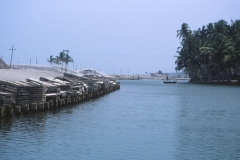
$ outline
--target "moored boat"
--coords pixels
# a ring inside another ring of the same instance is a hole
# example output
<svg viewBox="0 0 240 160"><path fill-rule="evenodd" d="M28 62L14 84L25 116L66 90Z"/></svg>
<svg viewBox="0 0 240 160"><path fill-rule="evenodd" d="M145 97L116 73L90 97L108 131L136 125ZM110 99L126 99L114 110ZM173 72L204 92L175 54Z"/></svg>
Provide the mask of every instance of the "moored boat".
<svg viewBox="0 0 240 160"><path fill-rule="evenodd" d="M166 83L173 84L174 84L178 81L176 80L165 80L164 83L165 83L168 84Z"/></svg>

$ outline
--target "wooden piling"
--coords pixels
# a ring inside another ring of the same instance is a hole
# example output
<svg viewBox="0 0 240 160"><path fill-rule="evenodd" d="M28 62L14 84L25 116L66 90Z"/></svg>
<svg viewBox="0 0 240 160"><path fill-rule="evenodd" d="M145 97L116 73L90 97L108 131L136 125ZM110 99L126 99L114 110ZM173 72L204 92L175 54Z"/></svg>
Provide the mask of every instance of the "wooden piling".
<svg viewBox="0 0 240 160"><path fill-rule="evenodd" d="M52 109L53 107L53 101L51 99L49 102L49 108Z"/></svg>
<svg viewBox="0 0 240 160"><path fill-rule="evenodd" d="M38 104L38 111L44 111L44 104L42 102Z"/></svg>
<svg viewBox="0 0 240 160"><path fill-rule="evenodd" d="M32 113L33 112L37 112L38 107L37 109L37 103L32 103L31 108Z"/></svg>
<svg viewBox="0 0 240 160"><path fill-rule="evenodd" d="M6 116L10 117L13 116L13 107L9 105L7 106L6 107Z"/></svg>
<svg viewBox="0 0 240 160"><path fill-rule="evenodd" d="M71 98L68 98L68 105L72 104L71 103Z"/></svg>
<svg viewBox="0 0 240 160"><path fill-rule="evenodd" d="M3 118L5 115L5 107L0 107L0 118Z"/></svg>
<svg viewBox="0 0 240 160"><path fill-rule="evenodd" d="M15 106L14 111L15 111L15 115L21 115L21 106Z"/></svg>
<svg viewBox="0 0 240 160"><path fill-rule="evenodd" d="M79 101L82 102L82 98L83 97L79 96Z"/></svg>
<svg viewBox="0 0 240 160"><path fill-rule="evenodd" d="M58 100L53 100L53 108L58 108Z"/></svg>
<svg viewBox="0 0 240 160"><path fill-rule="evenodd" d="M60 98L58 101L58 107L62 107L62 100Z"/></svg>
<svg viewBox="0 0 240 160"><path fill-rule="evenodd" d="M75 97L72 97L71 100L71 104L75 104Z"/></svg>
<svg viewBox="0 0 240 160"><path fill-rule="evenodd" d="M23 106L23 113L25 114L29 113L29 106L30 105L26 104L24 105Z"/></svg>
<svg viewBox="0 0 240 160"><path fill-rule="evenodd" d="M44 102L44 110L49 110L50 109L49 104L49 102Z"/></svg>
<svg viewBox="0 0 240 160"><path fill-rule="evenodd" d="M78 96L76 96L75 99L75 103L76 103L80 102L78 100Z"/></svg>
<svg viewBox="0 0 240 160"><path fill-rule="evenodd" d="M61 99L62 103L62 106L65 106L65 99Z"/></svg>
<svg viewBox="0 0 240 160"><path fill-rule="evenodd" d="M68 98L63 99L65 100L65 104L67 107L68 103Z"/></svg>

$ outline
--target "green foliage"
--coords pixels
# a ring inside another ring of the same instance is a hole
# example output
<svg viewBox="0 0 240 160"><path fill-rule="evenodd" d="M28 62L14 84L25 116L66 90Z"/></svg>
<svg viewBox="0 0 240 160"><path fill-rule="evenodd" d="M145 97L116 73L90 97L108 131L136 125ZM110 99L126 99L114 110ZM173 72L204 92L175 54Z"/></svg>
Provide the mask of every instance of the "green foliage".
<svg viewBox="0 0 240 160"><path fill-rule="evenodd" d="M220 20L215 23L210 23L197 30L191 31L187 23L182 23L181 29L177 31L177 37L181 38L180 46L177 51L178 55L174 57L177 58L175 62L177 71L182 70L194 79L203 81L220 80L238 79L240 75L240 20L231 21L231 24L228 24L225 20Z"/></svg>
<svg viewBox="0 0 240 160"><path fill-rule="evenodd" d="M73 58L68 54L63 53L65 52L61 52L58 54L60 55L53 58L51 55L49 60L48 58L47 61L52 64L53 63L59 65L61 65L62 66L61 70L63 71L63 65L65 62L65 71L66 69L66 68L69 62L74 62Z"/></svg>
<svg viewBox="0 0 240 160"><path fill-rule="evenodd" d="M162 71L160 70L159 69L158 74L162 74Z"/></svg>

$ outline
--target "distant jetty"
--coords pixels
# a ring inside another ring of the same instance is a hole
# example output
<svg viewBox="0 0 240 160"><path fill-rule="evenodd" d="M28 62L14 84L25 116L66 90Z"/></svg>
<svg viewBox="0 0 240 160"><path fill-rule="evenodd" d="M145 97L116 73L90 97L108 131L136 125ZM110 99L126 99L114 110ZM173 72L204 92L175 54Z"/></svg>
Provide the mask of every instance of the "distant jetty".
<svg viewBox="0 0 240 160"><path fill-rule="evenodd" d="M100 75L94 75L88 73L97 73L93 70L88 69L84 71L86 71L87 75L75 72L69 73L59 73L50 71L50 74L54 72L57 76L53 77L49 77L41 76L38 79L34 78L26 78L26 80L11 81L8 77L4 77L3 73L8 72L8 75L11 74L11 71L15 73L15 77L19 75L16 72L20 74L29 71L17 70L19 71L8 69L7 71L2 70L0 73L4 79L0 79L0 118L7 116L19 115L23 114L27 114L31 112L36 112L48 110L82 102L92 98L98 97L116 90L120 89L120 83L108 76ZM42 72L38 70L30 70L35 73L35 77ZM48 73L47 71L43 73L45 74Z"/></svg>

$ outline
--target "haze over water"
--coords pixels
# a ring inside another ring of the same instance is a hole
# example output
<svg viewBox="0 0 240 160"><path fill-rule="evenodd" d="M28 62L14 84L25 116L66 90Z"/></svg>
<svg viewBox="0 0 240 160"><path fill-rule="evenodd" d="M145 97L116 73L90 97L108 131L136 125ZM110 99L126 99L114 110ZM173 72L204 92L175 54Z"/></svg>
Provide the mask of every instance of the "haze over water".
<svg viewBox="0 0 240 160"><path fill-rule="evenodd" d="M165 84L160 80L151 80L127 81L121 81L121 89L93 100L68 107L61 108L54 111L42 112L35 114L24 115L17 117L0 119L0 159L219 159L240 159L240 114L239 97L240 93L239 86L205 85L191 84L185 81L180 81L176 84Z"/></svg>

